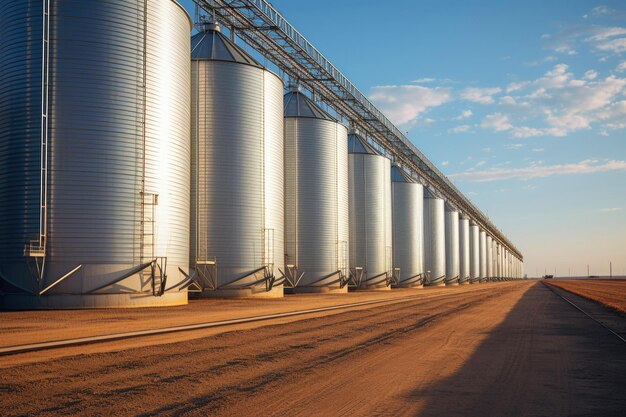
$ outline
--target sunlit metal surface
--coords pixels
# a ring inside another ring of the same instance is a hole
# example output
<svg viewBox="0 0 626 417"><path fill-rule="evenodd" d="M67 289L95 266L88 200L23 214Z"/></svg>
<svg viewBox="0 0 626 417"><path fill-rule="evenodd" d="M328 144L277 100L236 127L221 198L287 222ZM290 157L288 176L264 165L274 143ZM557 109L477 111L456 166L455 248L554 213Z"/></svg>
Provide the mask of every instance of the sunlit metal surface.
<svg viewBox="0 0 626 417"><path fill-rule="evenodd" d="M148 10L144 12L144 1L50 0L49 137L46 270L40 280L32 269L32 256L19 256L38 229L40 178L40 153L41 85L37 80L37 72L41 77L41 1L10 0L2 3L0 28L16 40L11 48L2 35L1 47L9 48L0 55L0 106L4 108L0 121L0 195L3 202L0 230L1 274L35 295L71 271L77 271L41 296L24 302L24 307L81 307L150 305L186 302L186 292L177 292L163 297L153 297L145 273L139 272L94 294L87 293L131 272L139 265L156 257L167 257L167 278L172 285L183 278L178 268L188 269L190 68L189 47L190 18L178 4L170 0L148 1ZM10 79L21 71L21 81Z"/></svg>
<svg viewBox="0 0 626 417"><path fill-rule="evenodd" d="M437 197L426 191L424 195L424 230L425 266L428 276L427 284L432 285L439 285L443 284L446 276L446 255L445 232L445 203L443 199Z"/></svg>
<svg viewBox="0 0 626 417"><path fill-rule="evenodd" d="M393 225L393 268L399 268L398 286L417 286L423 284L424 263L423 228L423 186L407 177L395 164L392 168L392 206L393 213L392 217Z"/></svg>
<svg viewBox="0 0 626 417"><path fill-rule="evenodd" d="M470 226L470 282L475 282L479 280L480 276L480 230L478 225L471 223Z"/></svg>
<svg viewBox="0 0 626 417"><path fill-rule="evenodd" d="M192 212L191 263L204 280L214 280L212 290L231 291L230 295L262 295L268 288L263 280L265 272L278 276L284 269L284 249L283 82L276 75L266 70L212 26L195 35L192 40ZM282 286L277 286L271 291L282 294ZM215 262L213 269L208 268L211 262Z"/></svg>
<svg viewBox="0 0 626 417"><path fill-rule="evenodd" d="M446 207L445 214L445 229L446 263L446 283L458 283L460 275L460 261L459 230L459 212L452 207Z"/></svg>
<svg viewBox="0 0 626 417"><path fill-rule="evenodd" d="M469 282L470 276L470 220L466 217L461 217L459 220L459 261L460 265L459 270L459 282L464 283Z"/></svg>
<svg viewBox="0 0 626 417"><path fill-rule="evenodd" d="M360 283L360 287L387 287L392 273L392 234L391 163L389 159L377 154L365 144L357 134L351 133L348 140L350 227L350 268L363 267L365 272L363 279Z"/></svg>
<svg viewBox="0 0 626 417"><path fill-rule="evenodd" d="M301 277L298 287L304 290L308 287L340 287L339 276L348 274L348 261L349 245L347 129L322 111L316 104L301 92L291 91L285 97L285 226L286 268L294 267L297 277Z"/></svg>

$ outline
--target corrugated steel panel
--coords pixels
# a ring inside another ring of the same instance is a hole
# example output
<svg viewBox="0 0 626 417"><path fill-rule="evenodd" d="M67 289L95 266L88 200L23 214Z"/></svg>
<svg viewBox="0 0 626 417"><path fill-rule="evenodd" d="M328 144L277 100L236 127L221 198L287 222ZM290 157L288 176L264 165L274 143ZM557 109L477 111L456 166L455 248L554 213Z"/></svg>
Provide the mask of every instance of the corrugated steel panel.
<svg viewBox="0 0 626 417"><path fill-rule="evenodd" d="M318 285L326 283L323 279L341 270L348 274L349 233L348 206L348 182L347 129L336 121L312 117L286 117L284 121L285 125L285 243L286 263L297 267L299 273L305 273L298 286Z"/></svg>
<svg viewBox="0 0 626 417"><path fill-rule="evenodd" d="M480 234L479 226L472 223L470 226L470 282L474 282L480 279L480 250L479 248Z"/></svg>
<svg viewBox="0 0 626 417"><path fill-rule="evenodd" d="M486 232L480 229L479 242L479 277L481 282L485 280L487 276L487 257L486 236Z"/></svg>
<svg viewBox="0 0 626 417"><path fill-rule="evenodd" d="M178 268L188 269L189 209L189 171L190 69L189 36L191 22L186 12L172 0L149 1L146 15L143 1L116 1L52 0L50 6L50 56L48 249L43 286L47 286L78 265L84 266L70 278L50 290L48 294L82 294L123 276L142 262L140 245L142 232L141 205L142 177L145 168L145 193L158 194L158 204L146 218L155 225L149 229L156 242L147 255L167 257L168 286L184 279ZM18 106L25 114L16 132L14 123L0 127L0 137L21 137L25 139L10 145L28 157L19 162L24 179L15 179L18 183L26 181L28 193L18 199L7 218L10 223L27 216L17 232L14 226L0 228L15 234L9 251L14 257L37 229L33 221L39 188L39 149L40 131L32 127L39 123L41 109L32 102L41 100L41 91L35 84L35 73L41 70L41 29L33 30L41 21L42 2L9 1L4 3L8 11L27 3L29 7L15 15L2 14L20 46L8 54L20 61L26 57L27 78L12 95L26 97L26 103ZM149 291L151 286L139 273L99 293L129 293ZM76 299L78 307L116 304L111 297L86 296ZM0 181L0 195L12 189ZM11 149L1 140L0 155ZM22 31L16 31L13 18L19 20ZM31 285L25 273L20 279ZM145 144L143 133L144 109L145 113ZM183 302L187 297L182 293L178 296ZM146 61L144 75L144 40ZM147 22L144 35L144 16Z"/></svg>
<svg viewBox="0 0 626 417"><path fill-rule="evenodd" d="M415 278L424 273L423 221L423 186L417 183L409 182L401 182L393 181L392 188L393 212L392 216L393 226L393 248L394 268L400 268L399 285L404 281L413 283ZM416 282L421 283L419 277Z"/></svg>
<svg viewBox="0 0 626 417"><path fill-rule="evenodd" d="M192 61L192 152L193 156L192 187L192 222L191 263L217 261L217 287L247 288L257 281L255 292L265 291L265 285L252 273L266 266L277 276L284 270L284 188L283 85L282 80L270 72L256 66L230 61L214 61L198 56Z"/></svg>
<svg viewBox="0 0 626 417"><path fill-rule="evenodd" d="M459 219L459 212L455 210L445 210L445 220L446 266L446 283L458 283L460 276L460 264Z"/></svg>
<svg viewBox="0 0 626 417"><path fill-rule="evenodd" d="M446 273L445 217L444 200L442 199L433 197L425 193L424 206L424 231L425 265L425 270L430 272L429 285L435 285L441 284L445 281Z"/></svg>
<svg viewBox="0 0 626 417"><path fill-rule="evenodd" d="M460 267L459 280L461 283L469 281L470 277L470 222L468 218L463 217L459 219L459 236L460 244L459 242L460 250L459 256L460 260Z"/></svg>
<svg viewBox="0 0 626 417"><path fill-rule="evenodd" d="M391 165L390 160L382 156L365 153L348 153L349 167L350 245L350 267L364 267L365 275L361 285L365 287L371 286L386 287L385 274L392 274L392 232L391 185Z"/></svg>

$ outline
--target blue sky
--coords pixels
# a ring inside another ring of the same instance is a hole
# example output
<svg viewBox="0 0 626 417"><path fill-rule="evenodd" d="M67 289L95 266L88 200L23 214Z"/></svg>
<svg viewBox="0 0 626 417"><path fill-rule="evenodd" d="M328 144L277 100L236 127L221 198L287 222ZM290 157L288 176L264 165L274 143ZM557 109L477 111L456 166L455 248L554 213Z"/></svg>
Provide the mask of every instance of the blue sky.
<svg viewBox="0 0 626 417"><path fill-rule="evenodd" d="M623 1L446 1L420 1L318 0L314 2L275 0L272 4L371 99L501 229L524 254L528 275L539 273L584 274L589 263L592 274L608 274L611 260L614 273L626 273L626 5ZM182 2L193 14L192 1Z"/></svg>

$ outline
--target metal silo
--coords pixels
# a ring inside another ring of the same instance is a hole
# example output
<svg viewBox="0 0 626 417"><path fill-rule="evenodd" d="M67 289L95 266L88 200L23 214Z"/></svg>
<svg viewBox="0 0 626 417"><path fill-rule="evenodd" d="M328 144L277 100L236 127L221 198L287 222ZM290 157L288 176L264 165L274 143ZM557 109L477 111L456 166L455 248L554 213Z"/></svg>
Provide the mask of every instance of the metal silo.
<svg viewBox="0 0 626 417"><path fill-rule="evenodd" d="M424 256L423 247L423 186L413 181L400 167L393 165L391 169L392 193L392 199L393 211L392 215L393 229L393 263L397 281L396 286L403 287L415 287L423 285L424 272L423 263Z"/></svg>
<svg viewBox="0 0 626 417"><path fill-rule="evenodd" d="M300 91L294 89L285 95L284 127L285 131L285 272L292 285L297 284L294 290L304 292L347 292L347 287L349 246L348 182L347 129L324 111Z"/></svg>
<svg viewBox="0 0 626 417"><path fill-rule="evenodd" d="M373 288L388 289L393 275L392 234L391 181L391 164L389 159L377 153L365 140L355 133L351 133L348 137L350 240L350 264L352 270L353 280L352 285L358 288ZM355 268L362 268L362 274Z"/></svg>
<svg viewBox="0 0 626 417"><path fill-rule="evenodd" d="M459 244L460 248L459 255L460 263L459 284L465 284L469 283L470 277L470 222L468 218L464 216L459 219Z"/></svg>
<svg viewBox="0 0 626 417"><path fill-rule="evenodd" d="M491 281L493 277L493 243L491 235L487 235L486 238L486 258L487 266L486 277L488 281Z"/></svg>
<svg viewBox="0 0 626 417"><path fill-rule="evenodd" d="M283 295L282 276L284 269L284 189L283 82L279 77L267 70L221 32L218 25L205 22L191 40L192 116L192 195L190 261L196 281L203 289L201 296L274 297Z"/></svg>
<svg viewBox="0 0 626 417"><path fill-rule="evenodd" d="M470 226L470 283L475 283L479 281L480 275L480 243L479 245L480 238L480 233L479 226L472 222Z"/></svg>
<svg viewBox="0 0 626 417"><path fill-rule="evenodd" d="M2 3L0 15L0 134L0 279L3 296L0 305L9 308L62 308L129 307L183 304L187 301L185 272L188 268L190 147L189 142L190 96L189 16L174 0L135 1L92 0L6 1Z"/></svg>
<svg viewBox="0 0 626 417"><path fill-rule="evenodd" d="M433 194L430 190L426 190L424 194L424 237L425 259L425 268L428 278L426 284L432 286L444 285L446 276L446 256L445 233L445 217L444 200Z"/></svg>
<svg viewBox="0 0 626 417"><path fill-rule="evenodd" d="M459 212L453 207L447 204L445 205L445 238L446 270L446 279L445 281L447 285L458 285L460 278L460 259Z"/></svg>
<svg viewBox="0 0 626 417"><path fill-rule="evenodd" d="M484 282L487 277L487 261L486 238L486 233L484 230L480 230L479 239L479 278L480 282Z"/></svg>

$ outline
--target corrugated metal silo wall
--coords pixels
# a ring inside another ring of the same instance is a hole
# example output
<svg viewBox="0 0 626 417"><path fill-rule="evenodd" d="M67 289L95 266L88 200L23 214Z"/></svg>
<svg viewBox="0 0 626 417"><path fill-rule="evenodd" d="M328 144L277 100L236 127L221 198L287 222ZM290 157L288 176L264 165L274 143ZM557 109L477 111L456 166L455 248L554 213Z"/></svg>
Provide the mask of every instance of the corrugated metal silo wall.
<svg viewBox="0 0 626 417"><path fill-rule="evenodd" d="M474 281L480 278L480 250L479 248L480 234L479 226L475 224L471 224L470 227L470 281Z"/></svg>
<svg viewBox="0 0 626 417"><path fill-rule="evenodd" d="M460 257L460 273L459 278L461 283L469 280L470 276L470 257L471 259L470 250L470 222L468 218L460 218L459 223Z"/></svg>
<svg viewBox="0 0 626 417"><path fill-rule="evenodd" d="M392 254L392 229L390 160L380 155L353 153L348 155L350 223L350 263L351 267L361 266L365 269L367 279L380 276L391 271L393 259ZM379 279L374 280L373 284L385 286L384 277L381 284Z"/></svg>
<svg viewBox="0 0 626 417"><path fill-rule="evenodd" d="M285 242L287 263L296 265L299 272L305 274L299 285L305 286L338 271L343 265L347 266L349 246L348 184L347 129L339 123L321 119L288 117L284 119L285 130Z"/></svg>
<svg viewBox="0 0 626 417"><path fill-rule="evenodd" d="M34 288L24 257L24 246L29 240L38 238L39 231L41 114L42 44L42 1L29 2L23 0L3 1L0 6L0 272L7 280L10 276L13 282L28 289Z"/></svg>
<svg viewBox="0 0 626 417"><path fill-rule="evenodd" d="M446 210L445 215L445 222L446 264L446 278L447 282L457 282L460 275L460 257L459 234L459 212L455 210Z"/></svg>
<svg viewBox="0 0 626 417"><path fill-rule="evenodd" d="M424 272L423 263L424 254L423 249L423 186L417 183L403 182L392 182L393 213L392 217L393 225L393 242L394 268L400 268L400 283L405 280L409 281Z"/></svg>
<svg viewBox="0 0 626 417"><path fill-rule="evenodd" d="M486 243L486 232L481 229L479 236L479 276L481 281L485 279L487 275L487 266Z"/></svg>
<svg viewBox="0 0 626 417"><path fill-rule="evenodd" d="M216 260L218 275L217 285L221 287L249 274L267 264L272 265L274 274L284 271L284 188L283 83L276 75L254 66L233 62L194 60L192 64L192 140L194 168L192 174L192 227L191 262ZM247 287L259 279L253 275L237 281L236 287Z"/></svg>
<svg viewBox="0 0 626 417"><path fill-rule="evenodd" d="M189 123L190 111L189 48L190 18L178 4L169 0L148 2L146 34L144 28L144 1L51 1L50 9L49 118L48 248L43 286L48 285L79 265L83 266L75 274L50 290L46 295L63 294L58 306L73 307L119 306L164 303L153 297L129 297L128 292L149 291L151 285L135 273L123 282L98 292L112 295L84 295L89 291L125 275L142 262L140 245L143 219L151 224L156 244L149 255L168 257L168 286L182 279L178 268L188 269L189 197ZM18 203L24 205L16 214L26 213L29 221L15 240L24 240L24 232L33 232L33 203L31 193L39 193L39 151L32 144L40 140L38 131L33 138L23 130L24 144L29 157L20 163L29 182L29 193ZM158 194L158 205L142 219L142 177L145 169L145 192ZM39 64L38 40L34 40L19 56L36 56L29 64ZM26 119L40 119L41 109L31 103ZM41 101L41 92L34 88L25 88L19 94L35 94L27 99ZM30 13L40 16L41 2L28 2ZM185 292L170 296L186 302ZM36 303L47 304L49 297L41 297ZM38 37L42 34L36 30L28 36ZM142 123L145 115L145 144ZM146 58L144 75L144 40Z"/></svg>
<svg viewBox="0 0 626 417"><path fill-rule="evenodd" d="M493 243L492 239L490 235L486 235L486 248L487 264L487 268L486 277L490 280L493 276Z"/></svg>
<svg viewBox="0 0 626 417"><path fill-rule="evenodd" d="M446 255L445 248L445 218L444 200L439 198L431 198L429 197L424 199L424 229L425 261L425 270L430 271L430 282L435 284L442 283L445 278L446 273L445 266L445 259Z"/></svg>

